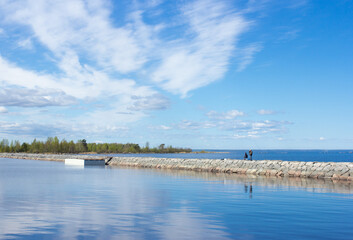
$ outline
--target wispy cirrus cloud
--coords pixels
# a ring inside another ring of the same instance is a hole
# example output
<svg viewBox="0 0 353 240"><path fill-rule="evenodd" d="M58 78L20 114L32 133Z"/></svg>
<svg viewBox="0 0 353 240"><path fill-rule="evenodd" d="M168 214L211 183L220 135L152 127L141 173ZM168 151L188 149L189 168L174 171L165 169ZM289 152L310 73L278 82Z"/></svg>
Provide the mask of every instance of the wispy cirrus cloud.
<svg viewBox="0 0 353 240"><path fill-rule="evenodd" d="M24 49L31 50L29 49L33 49L33 43L31 38L28 38L21 40L18 42L18 46Z"/></svg>
<svg viewBox="0 0 353 240"><path fill-rule="evenodd" d="M123 77L112 77L110 73L115 72L122 74L137 70L146 61L147 57L145 50L155 28L147 29L142 22L130 17L123 27L113 26L110 17L110 5L105 1L87 1L75 0L71 1L50 2L46 1L1 1L0 8L5 24L16 24L26 27L32 31L31 35L52 53L54 63L59 71L54 73L46 73L23 69L15 63L10 62L2 57L0 59L0 69L7 74L2 75L0 81L9 85L25 87L31 89L38 87L45 89L56 89L79 99L90 98L99 98L103 95L137 95L147 96L157 94L151 87L138 86L134 80ZM28 44L22 41L24 47ZM90 64L83 64L89 60Z"/></svg>
<svg viewBox="0 0 353 240"><path fill-rule="evenodd" d="M18 1L6 1L2 1L1 7L6 14L6 21L23 25L28 27L32 30L35 37L53 53L59 59L63 57L69 52L75 52L78 54L89 54L89 58L93 59L99 65L105 67L113 67L113 69L123 73L138 69L145 61L145 54L143 54L143 46L139 45L145 43L139 37L144 35L138 33L139 29L139 25L127 24L121 27L114 27L111 21L109 8L111 4L106 1L83 1L79 0L49 1L40 0Z"/></svg>
<svg viewBox="0 0 353 240"><path fill-rule="evenodd" d="M228 67L230 58L235 50L237 42L240 36L250 27L250 23L242 16L230 10L225 2L215 2L207 0L203 1L192 2L186 5L182 10L188 29L186 33L189 37L187 41L180 39L174 44L170 44L162 57L161 64L152 75L152 79L168 91L185 97L189 91L205 86L223 77Z"/></svg>
<svg viewBox="0 0 353 240"><path fill-rule="evenodd" d="M166 110L172 105L165 92L185 97L192 91L222 79L232 63L232 58L236 58L242 70L250 64L255 53L261 50L260 44L250 44L244 47L239 45L240 39L252 26L252 21L239 9L235 9L231 2L210 0L185 2L175 5L174 22L156 17L153 21L146 20L150 8L163 12L161 1L150 2L147 8L134 7L125 9L119 15L112 12L114 1L96 1L77 0L49 1L42 0L0 0L0 25L6 33L17 46L16 51L31 52L33 59L40 58L42 65L26 64L15 58L10 58L0 50L0 106L35 107L53 107L70 106L72 111L78 103L89 102L80 112L79 117L66 115L62 120L49 115L43 115L39 112L31 117L33 121L57 123L73 132L79 131L105 133L112 129L123 129L126 124L139 120L149 115L151 111ZM179 124L178 128L214 128L217 121L234 119L243 115L241 111L234 110L224 113L208 112L210 121L200 124L187 120ZM70 126L71 121L81 121L81 126ZM17 35L13 29L21 29L22 35ZM105 108L94 107L99 104L103 104ZM19 129L24 125L18 122ZM170 35L177 28L179 30Z"/></svg>
<svg viewBox="0 0 353 240"><path fill-rule="evenodd" d="M239 64L237 69L238 71L242 71L250 64L251 64L254 58L254 56L257 52L261 51L262 47L260 43L254 43L244 48L240 51Z"/></svg>
<svg viewBox="0 0 353 240"><path fill-rule="evenodd" d="M112 22L110 9L111 3L104 1L85 1L81 0L53 2L41 0L35 1L31 0L27 1L16 0L10 1L3 0L0 4L1 13L4 13L3 19L6 24L17 24L28 28L31 32L31 37L18 41L20 45L27 48L32 47L32 39L34 38L51 52L55 63L61 72L59 77L51 75L41 82L64 91L71 96L76 90L85 89L97 96L101 93L99 87L109 84L98 84L102 78L111 85L115 85L120 82L125 83L124 77L115 78L107 77L112 73L118 73L122 75L138 71L147 63L151 61L156 68L151 71L147 71L147 78L151 77L157 86L176 94L186 96L188 92L218 80L225 74L234 51L244 52L241 62L242 70L249 62L249 58L257 48L253 46L238 50L237 44L238 39L250 26L250 22L240 13L230 9L227 2L201 1L194 1L180 7L180 21L185 29L184 33L178 38L165 40L158 37L161 31L170 27L175 27L162 22L151 25L145 23L143 19L144 10L134 10L127 13L123 24L118 26ZM96 90L98 85L98 91L91 91L92 87ZM159 6L158 0L153 6ZM109 91L110 86L103 89ZM69 91L74 87L75 91Z"/></svg>

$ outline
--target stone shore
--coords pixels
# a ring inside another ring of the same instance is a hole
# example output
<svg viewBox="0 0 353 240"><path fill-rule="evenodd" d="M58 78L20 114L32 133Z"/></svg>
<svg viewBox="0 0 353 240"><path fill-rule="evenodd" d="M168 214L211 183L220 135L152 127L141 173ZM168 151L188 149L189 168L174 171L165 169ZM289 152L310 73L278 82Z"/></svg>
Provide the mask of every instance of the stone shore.
<svg viewBox="0 0 353 240"><path fill-rule="evenodd" d="M347 162L306 162L292 161L270 160L256 160L252 161L246 160L236 160L228 159L224 160L218 159L192 159L170 158L135 157L116 157L84 155L56 154L41 154L7 153L0 153L0 158L9 158L28 159L54 161L63 161L67 158L88 159L106 159L106 164L112 166L123 166L130 167L151 168L168 169L189 170L203 172L212 172L227 173L242 174L262 176L291 177L321 179L344 180L353 181L353 163Z"/></svg>

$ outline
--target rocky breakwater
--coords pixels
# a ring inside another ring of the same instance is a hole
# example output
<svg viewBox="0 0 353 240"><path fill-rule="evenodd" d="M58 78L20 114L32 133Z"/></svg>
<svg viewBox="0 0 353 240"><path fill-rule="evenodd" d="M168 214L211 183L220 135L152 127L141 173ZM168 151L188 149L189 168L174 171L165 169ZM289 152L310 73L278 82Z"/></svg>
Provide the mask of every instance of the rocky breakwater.
<svg viewBox="0 0 353 240"><path fill-rule="evenodd" d="M17 153L0 153L0 158L10 158L27 159L53 161L63 161L67 158L84 159L105 159L106 165L117 166L168 169L189 170L195 171L243 174L262 176L292 177L303 178L312 178L340 180L353 180L353 163L347 162L306 162L292 161L270 160L258 160L254 161L244 160L235 160L229 159L225 160L215 159L192 159L170 158L130 157L112 157L100 155L98 156L90 155L68 154L39 154Z"/></svg>
<svg viewBox="0 0 353 240"><path fill-rule="evenodd" d="M270 160L261 160L257 161L239 160L191 159L161 158L133 157L115 157L110 160L109 165L114 166L120 166L167 169L174 169L200 171L245 174L264 176L292 177L309 178L319 178L343 180L353 180L353 163L345 162L304 162L292 161Z"/></svg>

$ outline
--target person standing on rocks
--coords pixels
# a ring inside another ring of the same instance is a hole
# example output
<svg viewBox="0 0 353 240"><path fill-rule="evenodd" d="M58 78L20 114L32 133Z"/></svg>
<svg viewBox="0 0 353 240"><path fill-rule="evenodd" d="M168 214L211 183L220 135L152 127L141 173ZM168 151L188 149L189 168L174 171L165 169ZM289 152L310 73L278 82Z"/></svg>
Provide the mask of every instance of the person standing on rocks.
<svg viewBox="0 0 353 240"><path fill-rule="evenodd" d="M248 155L245 151L244 160L247 160L248 156Z"/></svg>
<svg viewBox="0 0 353 240"><path fill-rule="evenodd" d="M249 156L250 156L249 160L252 160L253 151L250 149L249 152Z"/></svg>

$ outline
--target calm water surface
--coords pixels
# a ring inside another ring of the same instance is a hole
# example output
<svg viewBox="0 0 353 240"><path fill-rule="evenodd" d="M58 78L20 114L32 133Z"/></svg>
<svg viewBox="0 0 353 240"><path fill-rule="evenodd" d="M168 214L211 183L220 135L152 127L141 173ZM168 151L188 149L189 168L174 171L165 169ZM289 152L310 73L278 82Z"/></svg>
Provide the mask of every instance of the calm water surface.
<svg viewBox="0 0 353 240"><path fill-rule="evenodd" d="M250 177L233 175L144 169L130 169L103 167L78 168L65 166L63 162L49 162L28 160L0 159L0 239L353 239L353 187L349 182L316 181L308 179L283 179Z"/></svg>

